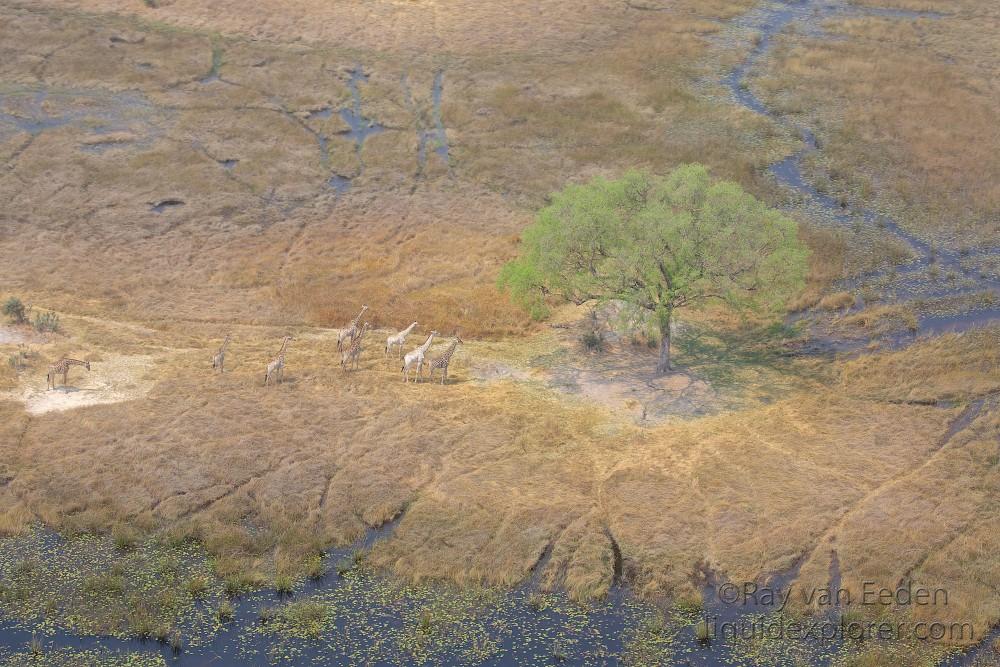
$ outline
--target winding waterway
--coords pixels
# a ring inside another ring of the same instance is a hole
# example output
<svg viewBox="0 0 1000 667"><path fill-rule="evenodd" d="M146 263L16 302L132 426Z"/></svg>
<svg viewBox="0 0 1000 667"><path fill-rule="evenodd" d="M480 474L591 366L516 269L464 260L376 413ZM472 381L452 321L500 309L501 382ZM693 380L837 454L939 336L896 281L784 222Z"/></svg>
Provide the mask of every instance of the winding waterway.
<svg viewBox="0 0 1000 667"><path fill-rule="evenodd" d="M917 328L897 338L910 340L917 336L964 330L1000 320L1000 305L995 297L1000 290L1000 278L983 270L983 260L1000 257L1000 246L959 251L935 246L911 232L891 217L866 207L847 207L837 198L819 191L804 175L804 162L820 148L813 130L783 116L772 109L753 91L749 78L773 48L775 35L794 27L800 34L813 38L830 37L823 32L822 23L830 18L865 15L904 19L941 19L939 13L857 7L838 0L805 0L796 2L766 2L736 20L740 29L752 31L757 37L749 55L722 80L734 101L748 110L767 117L787 128L802 140L800 149L768 166L767 170L778 183L796 194L814 218L845 229L861 223L893 237L910 249L914 258L902 265L891 266L842 280L836 287L845 290L855 290L862 286L878 286L879 300L885 303L922 303L993 292L995 298L983 300L978 306L941 312L918 311Z"/></svg>

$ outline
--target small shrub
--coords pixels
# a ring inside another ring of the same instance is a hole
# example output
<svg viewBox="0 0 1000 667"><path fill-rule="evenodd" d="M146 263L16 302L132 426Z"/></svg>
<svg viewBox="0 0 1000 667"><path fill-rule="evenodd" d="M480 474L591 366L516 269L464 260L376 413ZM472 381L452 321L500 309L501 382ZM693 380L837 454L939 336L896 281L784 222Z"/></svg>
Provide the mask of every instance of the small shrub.
<svg viewBox="0 0 1000 667"><path fill-rule="evenodd" d="M545 596L537 592L530 595L527 600L528 606L533 610L537 612L544 610L547 606L547 602Z"/></svg>
<svg viewBox="0 0 1000 667"><path fill-rule="evenodd" d="M7 316L14 324L22 324L27 322L28 315L28 311L23 303L16 297L11 297L4 303L3 310L3 314Z"/></svg>
<svg viewBox="0 0 1000 667"><path fill-rule="evenodd" d="M35 560L28 558L17 562L13 567L11 573L14 576L28 576L35 572L38 566Z"/></svg>
<svg viewBox="0 0 1000 667"><path fill-rule="evenodd" d="M43 652L43 646L41 640L39 640L33 632L29 645L29 650L32 656L37 657L42 656Z"/></svg>
<svg viewBox="0 0 1000 667"><path fill-rule="evenodd" d="M323 603L309 600L289 604L282 610L281 615L284 621L293 629L295 634L306 637L317 637L322 634L327 616L327 608Z"/></svg>
<svg viewBox="0 0 1000 667"><path fill-rule="evenodd" d="M228 600L223 600L219 605L216 615L219 621L224 623L230 621L234 618L235 612L233 604Z"/></svg>
<svg viewBox="0 0 1000 667"><path fill-rule="evenodd" d="M122 594L125 589L125 581L123 576L116 574L104 574L102 575L93 575L84 579L83 584L83 589L85 593L95 596L116 596Z"/></svg>
<svg viewBox="0 0 1000 667"><path fill-rule="evenodd" d="M208 588L208 579L198 574L187 581L186 588L189 595L194 598L199 598L204 596Z"/></svg>
<svg viewBox="0 0 1000 667"><path fill-rule="evenodd" d="M184 648L183 638L178 631L174 630L171 634L169 640L169 644L173 653L176 655L182 652Z"/></svg>
<svg viewBox="0 0 1000 667"><path fill-rule="evenodd" d="M425 609L421 611L418 623L418 628L421 633L428 634L431 632L433 625L433 618L429 609Z"/></svg>
<svg viewBox="0 0 1000 667"><path fill-rule="evenodd" d="M325 567L321 556L314 556L309 559L306 564L305 569L306 576L310 579L317 580L322 578L325 573Z"/></svg>
<svg viewBox="0 0 1000 667"><path fill-rule="evenodd" d="M702 643L709 643L713 637L713 630L707 619L702 618L695 626L695 635L697 640Z"/></svg>
<svg viewBox="0 0 1000 667"><path fill-rule="evenodd" d="M129 526L119 525L112 530L112 536L115 548L120 551L129 551L136 547L140 538L137 531Z"/></svg>
<svg viewBox="0 0 1000 667"><path fill-rule="evenodd" d="M145 606L141 606L131 611L128 617L128 622L130 630L140 639L144 640L154 636L159 630L155 623L152 613Z"/></svg>
<svg viewBox="0 0 1000 667"><path fill-rule="evenodd" d="M224 583L224 591L227 596L232 598L237 597L251 590L255 585L259 583L256 578L247 574L239 573L226 576Z"/></svg>
<svg viewBox="0 0 1000 667"><path fill-rule="evenodd" d="M663 616L658 613L645 620L642 626L645 632L651 635L662 635L667 629Z"/></svg>
<svg viewBox="0 0 1000 667"><path fill-rule="evenodd" d="M55 617L58 613L59 609L59 605L58 601L54 598L49 598L46 603L44 612L47 618L51 618Z"/></svg>
<svg viewBox="0 0 1000 667"><path fill-rule="evenodd" d="M287 595L292 593L294 586L294 580L292 576L287 574L280 574L275 577L274 584L276 592L282 595Z"/></svg>
<svg viewBox="0 0 1000 667"><path fill-rule="evenodd" d="M568 651L563 643L558 640L554 640L552 648L552 658L558 662L565 662L568 658Z"/></svg>
<svg viewBox="0 0 1000 667"><path fill-rule="evenodd" d="M581 341L586 349L591 351L602 352L604 349L604 337L602 332L594 330L592 330L581 336Z"/></svg>
<svg viewBox="0 0 1000 667"><path fill-rule="evenodd" d="M60 323L58 315L52 312L51 312L37 314L34 321L34 328L39 332L58 332L60 328Z"/></svg>
<svg viewBox="0 0 1000 667"><path fill-rule="evenodd" d="M258 612L258 617L261 624L266 624L272 620L273 620L276 614L274 607L267 605L260 605Z"/></svg>
<svg viewBox="0 0 1000 667"><path fill-rule="evenodd" d="M854 305L855 301L854 295L849 292L840 292L828 295L821 299L818 305L821 309L829 311L846 309Z"/></svg>

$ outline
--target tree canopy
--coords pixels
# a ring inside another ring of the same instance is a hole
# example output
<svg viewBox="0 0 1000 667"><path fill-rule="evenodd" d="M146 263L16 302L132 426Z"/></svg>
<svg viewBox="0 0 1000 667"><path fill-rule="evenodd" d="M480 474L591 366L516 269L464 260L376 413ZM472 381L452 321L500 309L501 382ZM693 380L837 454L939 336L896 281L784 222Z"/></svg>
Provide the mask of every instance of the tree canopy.
<svg viewBox="0 0 1000 667"><path fill-rule="evenodd" d="M659 372L669 370L670 323L675 310L718 299L741 309L777 310L803 286L809 252L798 239L797 223L756 199L734 182L713 181L704 165L682 165L664 178L633 170L617 180L597 178L583 185L570 185L556 194L522 235L522 255L504 266L498 282L537 318L545 318L552 297L576 303L620 301L638 308L655 324L661 335Z"/></svg>

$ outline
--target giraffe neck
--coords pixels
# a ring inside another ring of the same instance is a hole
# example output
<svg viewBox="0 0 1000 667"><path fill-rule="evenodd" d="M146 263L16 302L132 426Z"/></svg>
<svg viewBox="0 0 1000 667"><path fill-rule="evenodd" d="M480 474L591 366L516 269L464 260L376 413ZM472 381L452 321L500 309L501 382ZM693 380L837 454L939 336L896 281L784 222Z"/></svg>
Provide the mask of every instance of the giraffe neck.
<svg viewBox="0 0 1000 667"><path fill-rule="evenodd" d="M88 362L78 360L69 358L63 360L64 364L68 366L73 365L86 366Z"/></svg>
<svg viewBox="0 0 1000 667"><path fill-rule="evenodd" d="M230 342L230 338L231 337L227 336L224 341L220 348L220 353L224 353L227 347Z"/></svg>
<svg viewBox="0 0 1000 667"><path fill-rule="evenodd" d="M453 341L442 357L445 361L449 361L451 357L454 353L457 348L458 343L457 341Z"/></svg>
<svg viewBox="0 0 1000 667"><path fill-rule="evenodd" d="M418 323L413 323L410 325L405 329L401 332L404 336L410 334L417 324Z"/></svg>
<svg viewBox="0 0 1000 667"><path fill-rule="evenodd" d="M356 328L367 308L363 307L356 317L351 321L350 328Z"/></svg>
<svg viewBox="0 0 1000 667"><path fill-rule="evenodd" d="M278 353L277 358L283 360L287 348L288 338L284 339L281 347Z"/></svg>
<svg viewBox="0 0 1000 667"><path fill-rule="evenodd" d="M430 346L434 337L434 334L430 334L428 338L425 342L420 348L422 353L426 353Z"/></svg>
<svg viewBox="0 0 1000 667"><path fill-rule="evenodd" d="M354 342L351 347L351 353L357 352L360 348L362 340L365 334L368 330L367 324L366 326L362 328Z"/></svg>

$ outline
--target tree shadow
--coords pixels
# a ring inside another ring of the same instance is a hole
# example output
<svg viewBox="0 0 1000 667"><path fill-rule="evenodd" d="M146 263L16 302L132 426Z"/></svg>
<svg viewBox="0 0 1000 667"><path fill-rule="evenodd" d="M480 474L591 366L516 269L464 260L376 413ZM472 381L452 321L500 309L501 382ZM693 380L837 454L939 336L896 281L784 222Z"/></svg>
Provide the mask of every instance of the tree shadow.
<svg viewBox="0 0 1000 667"><path fill-rule="evenodd" d="M806 369L793 361L795 356L788 353L788 342L800 338L801 334L797 328L781 323L762 326L745 325L735 329L714 328L700 324L688 324L674 339L676 366L700 377L718 389L736 387L743 383L749 374L779 374L791 380L806 379Z"/></svg>

